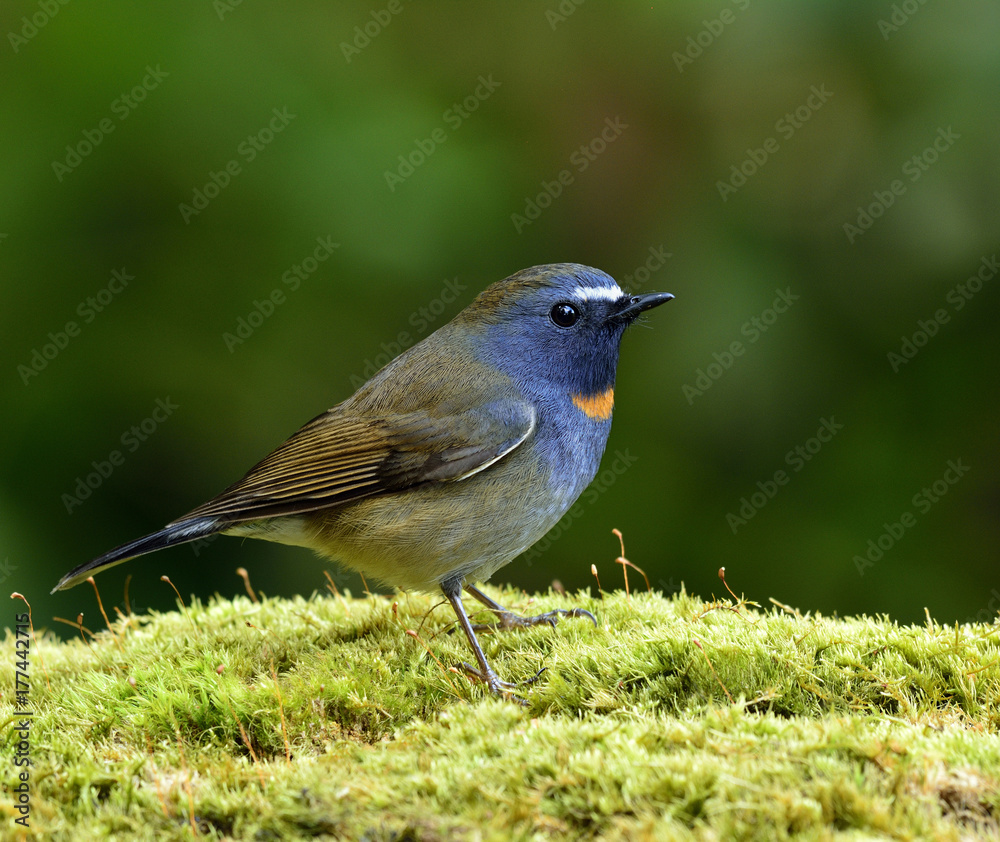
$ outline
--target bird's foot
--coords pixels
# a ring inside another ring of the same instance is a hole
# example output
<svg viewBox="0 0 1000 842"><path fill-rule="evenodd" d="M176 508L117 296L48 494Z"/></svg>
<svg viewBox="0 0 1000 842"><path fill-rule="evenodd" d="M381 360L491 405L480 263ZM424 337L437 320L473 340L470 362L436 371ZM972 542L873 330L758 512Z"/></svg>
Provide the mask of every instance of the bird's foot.
<svg viewBox="0 0 1000 842"><path fill-rule="evenodd" d="M521 682L513 683L501 680L492 669L488 668L484 674L483 670L476 668L464 662L459 665L463 671L471 677L486 684L494 695L510 699L524 706L528 706L528 701L517 695L514 691L521 687L528 686L537 682L546 668L542 668L533 676Z"/></svg>
<svg viewBox="0 0 1000 842"><path fill-rule="evenodd" d="M573 609L556 609L539 615L525 617L506 610L494 610L499 622L494 625L477 625L473 627L477 631L501 629L524 628L544 624L555 627L560 617L585 617L591 620L596 627L598 622L592 613L584 609L575 608Z"/></svg>

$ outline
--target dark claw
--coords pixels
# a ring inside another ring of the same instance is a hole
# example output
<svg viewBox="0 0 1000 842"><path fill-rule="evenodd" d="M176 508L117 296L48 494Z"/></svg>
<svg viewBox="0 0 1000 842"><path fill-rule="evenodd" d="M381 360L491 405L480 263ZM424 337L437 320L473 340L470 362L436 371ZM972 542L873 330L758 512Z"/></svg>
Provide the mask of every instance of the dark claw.
<svg viewBox="0 0 1000 842"><path fill-rule="evenodd" d="M595 616L590 612L584 609L578 608L569 610L559 609L555 610L564 614L568 617L585 617L591 620L595 628L598 626ZM552 614L557 612L548 612Z"/></svg>
<svg viewBox="0 0 1000 842"><path fill-rule="evenodd" d="M547 669L547 667L543 667L532 677L521 682L522 685L525 686L531 685L535 683L539 680L541 676Z"/></svg>

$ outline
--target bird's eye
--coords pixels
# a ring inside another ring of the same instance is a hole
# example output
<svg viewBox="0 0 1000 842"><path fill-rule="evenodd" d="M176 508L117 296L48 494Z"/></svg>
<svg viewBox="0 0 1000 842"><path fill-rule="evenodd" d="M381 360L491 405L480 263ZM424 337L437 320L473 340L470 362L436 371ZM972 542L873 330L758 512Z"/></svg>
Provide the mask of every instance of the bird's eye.
<svg viewBox="0 0 1000 842"><path fill-rule="evenodd" d="M565 328L570 327L576 323L579 317L579 312L574 306L568 303L562 302L553 306L550 312L550 317L554 324L560 327Z"/></svg>

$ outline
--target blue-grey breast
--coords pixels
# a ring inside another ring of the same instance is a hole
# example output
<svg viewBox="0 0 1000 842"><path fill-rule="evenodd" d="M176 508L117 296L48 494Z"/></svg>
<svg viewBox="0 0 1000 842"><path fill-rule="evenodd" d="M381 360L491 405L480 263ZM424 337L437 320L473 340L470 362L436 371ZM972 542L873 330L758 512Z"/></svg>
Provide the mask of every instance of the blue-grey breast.
<svg viewBox="0 0 1000 842"><path fill-rule="evenodd" d="M159 531L123 545L67 573L53 591L74 587L93 573L152 551L222 533L307 547L393 587L423 590L441 589L451 603L478 662L478 669L462 665L498 694L512 689L489 666L461 600L462 588L495 612L501 627L555 622L559 615L594 617L582 609L553 611L536 617L515 616L474 587L546 535L596 475L610 430L619 347L624 330L642 313L673 298L669 293L628 294L606 273L583 265L566 263L530 267L488 287L450 322L394 359L345 401L313 419L225 491Z"/></svg>

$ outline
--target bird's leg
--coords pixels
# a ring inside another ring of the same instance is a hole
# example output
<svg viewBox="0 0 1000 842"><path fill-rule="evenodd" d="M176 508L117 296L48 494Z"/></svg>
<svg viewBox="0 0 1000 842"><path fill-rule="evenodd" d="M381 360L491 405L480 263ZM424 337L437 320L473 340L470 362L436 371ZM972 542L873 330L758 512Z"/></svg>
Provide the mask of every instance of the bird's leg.
<svg viewBox="0 0 1000 842"><path fill-rule="evenodd" d="M517 686L501 680L489 665L464 608L461 595L462 584L460 579L451 579L441 583L442 591L449 600L479 664L479 670L465 663L460 664L464 670L484 682L494 694L501 695L508 694L520 703L526 705L526 701L516 696L511 691Z"/></svg>
<svg viewBox="0 0 1000 842"><path fill-rule="evenodd" d="M596 618L589 611L580 608L570 609L556 609L540 615L525 617L512 613L472 585L464 585L465 590L472 596L485 605L496 614L498 621L496 628L504 629L528 627L541 624L548 624L554 627L560 616L575 617L585 617L589 619L597 626ZM473 626L477 630L492 629L492 626Z"/></svg>

